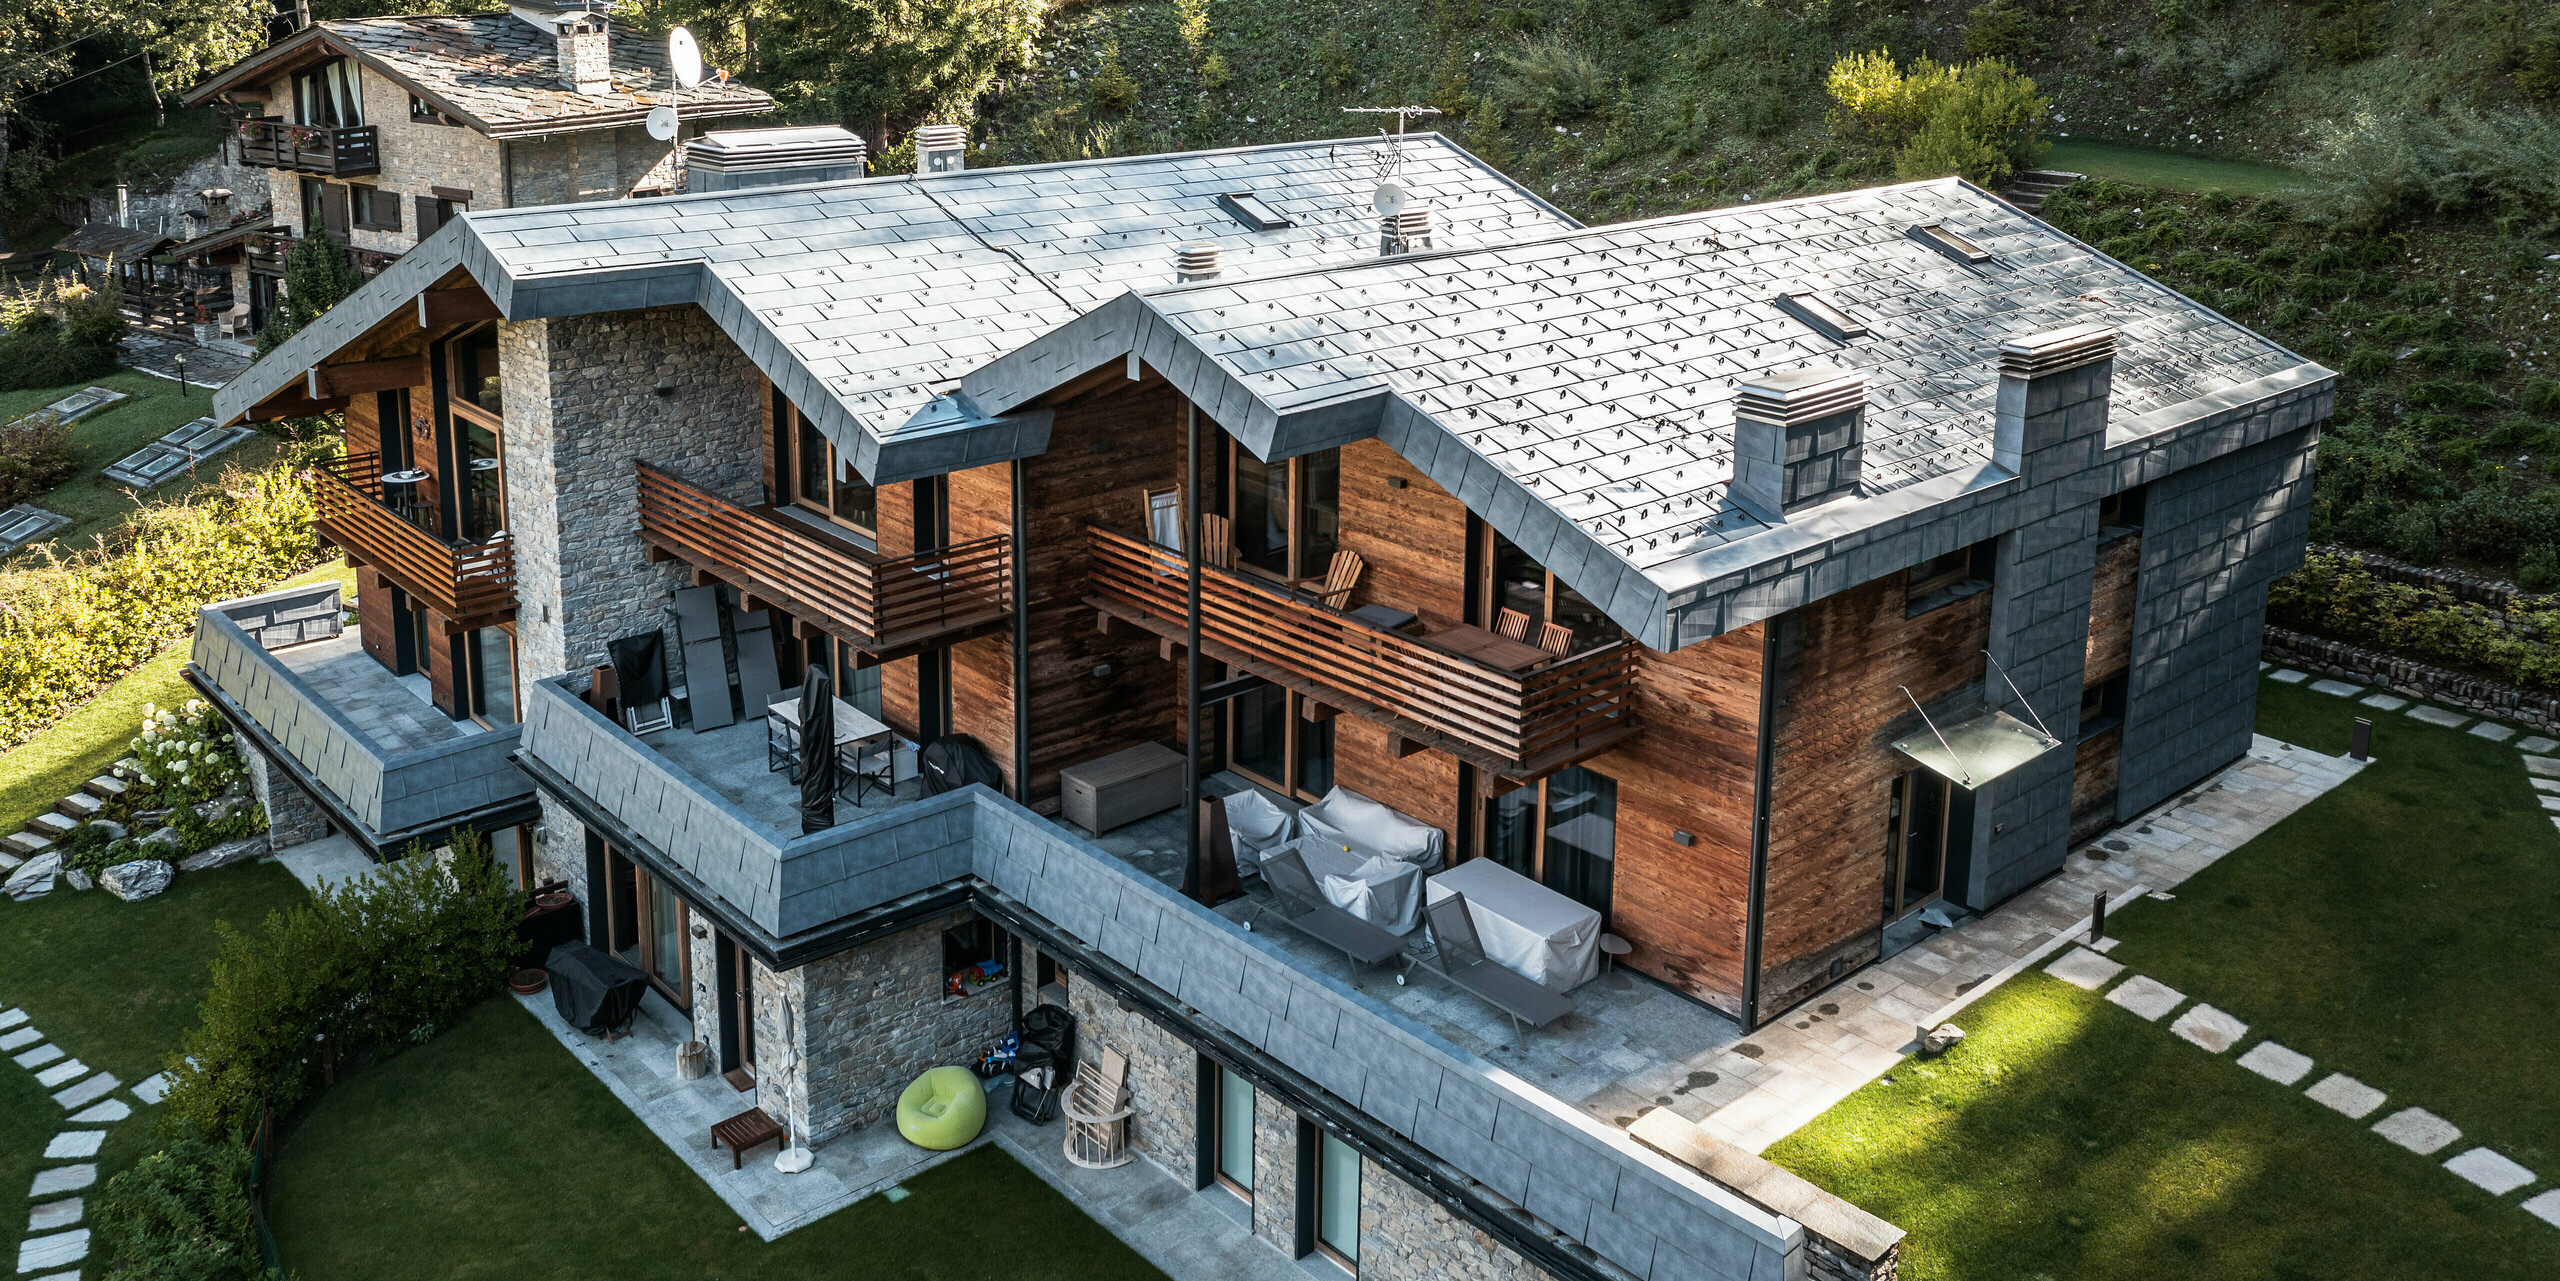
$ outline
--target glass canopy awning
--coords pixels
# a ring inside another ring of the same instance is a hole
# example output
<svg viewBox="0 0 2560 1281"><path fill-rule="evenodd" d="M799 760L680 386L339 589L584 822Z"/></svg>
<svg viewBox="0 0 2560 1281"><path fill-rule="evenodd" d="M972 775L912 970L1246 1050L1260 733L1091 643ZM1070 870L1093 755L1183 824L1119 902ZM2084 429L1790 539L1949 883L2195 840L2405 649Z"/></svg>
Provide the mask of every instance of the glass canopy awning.
<svg viewBox="0 0 2560 1281"><path fill-rule="evenodd" d="M1972 791L2031 762L2062 744L2060 740L1999 710L1988 710L1971 718L1933 728L1925 724L1919 732L1895 742L1892 749L1910 761Z"/></svg>

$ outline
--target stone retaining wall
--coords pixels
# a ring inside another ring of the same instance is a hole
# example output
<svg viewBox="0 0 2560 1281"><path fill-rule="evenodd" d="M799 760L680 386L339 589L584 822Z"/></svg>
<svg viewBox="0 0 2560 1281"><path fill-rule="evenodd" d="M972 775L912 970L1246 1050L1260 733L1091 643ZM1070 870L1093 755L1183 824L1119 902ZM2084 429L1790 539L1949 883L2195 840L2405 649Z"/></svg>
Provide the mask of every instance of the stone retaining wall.
<svg viewBox="0 0 2560 1281"><path fill-rule="evenodd" d="M2378 685L2410 698L2456 707L2484 716L2560 734L2560 698L2343 642L2269 626L2265 629L2263 654L2266 660L2364 684Z"/></svg>
<svg viewBox="0 0 2560 1281"><path fill-rule="evenodd" d="M2450 568L2413 566L2379 553L2331 544L2311 544L2307 550L2311 553L2356 561L2379 579L2417 587L2443 589L2459 600L2497 610L2560 608L2560 596L2528 593L2515 584L2499 579Z"/></svg>

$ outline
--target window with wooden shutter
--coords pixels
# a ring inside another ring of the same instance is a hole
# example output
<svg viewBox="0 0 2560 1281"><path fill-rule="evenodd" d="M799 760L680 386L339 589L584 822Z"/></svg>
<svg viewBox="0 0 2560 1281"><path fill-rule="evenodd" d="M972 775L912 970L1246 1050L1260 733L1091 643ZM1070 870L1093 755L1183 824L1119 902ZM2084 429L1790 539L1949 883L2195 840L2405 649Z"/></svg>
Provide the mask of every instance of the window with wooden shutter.
<svg viewBox="0 0 2560 1281"><path fill-rule="evenodd" d="M417 218L417 237L422 241L439 230L443 222L443 201L430 195L417 195L415 199Z"/></svg>

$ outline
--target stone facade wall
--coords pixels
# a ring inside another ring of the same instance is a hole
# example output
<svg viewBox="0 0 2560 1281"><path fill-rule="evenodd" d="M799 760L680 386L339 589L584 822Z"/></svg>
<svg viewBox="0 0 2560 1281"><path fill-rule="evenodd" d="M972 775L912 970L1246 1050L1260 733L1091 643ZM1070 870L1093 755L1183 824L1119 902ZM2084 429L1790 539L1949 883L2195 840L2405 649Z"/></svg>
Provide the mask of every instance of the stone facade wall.
<svg viewBox="0 0 2560 1281"><path fill-rule="evenodd" d="M762 501L758 370L698 307L688 305L500 325L500 346L508 440L504 460L510 522L517 536L519 677L528 682L605 663L610 639L667 626L670 594L690 581L682 563L650 564L638 536L636 460L645 459L716 495L745 505ZM667 645L670 683L684 682L679 648ZM673 394L657 395L660 379L672 379Z"/></svg>
<svg viewBox="0 0 2560 1281"><path fill-rule="evenodd" d="M1436 1202L1367 1157L1362 1158L1359 1276L1365 1281L1534 1281L1552 1276L1474 1226L1461 1221Z"/></svg>
<svg viewBox="0 0 2560 1281"><path fill-rule="evenodd" d="M377 127L380 172L342 181L396 194L401 207L399 230L349 229L352 247L399 255L415 247L419 240L415 198L438 186L472 192L475 208L496 208L505 205L505 145L471 128L411 121L407 89L359 63L363 118ZM301 196L303 174L268 169L266 188L277 224L301 233L306 226ZM291 78L280 76L265 84L266 114L291 119L294 114Z"/></svg>
<svg viewBox="0 0 2560 1281"><path fill-rule="evenodd" d="M1251 1209L1253 1233L1287 1255L1294 1255L1297 1212L1298 1116L1267 1092L1258 1090L1255 1097L1255 1140L1254 1185Z"/></svg>
<svg viewBox="0 0 2560 1281"><path fill-rule="evenodd" d="M574 131L511 141L511 187L505 201L512 207L622 199L639 190L674 190L674 143L652 139L641 125L607 129Z"/></svg>
<svg viewBox="0 0 2560 1281"><path fill-rule="evenodd" d="M253 796L267 814L269 821L269 849L278 852L328 836L330 826L319 804L258 748L244 737L238 743Z"/></svg>
<svg viewBox="0 0 2560 1281"><path fill-rule="evenodd" d="M769 1108L788 1096L796 1128L817 1144L891 1114L899 1093L920 1074L934 1066L971 1062L1011 1027L1012 1007L1001 987L947 1002L943 996L942 933L976 918L964 910L777 975L757 967L755 1016L760 1078L783 1088L761 1097ZM782 1004L792 1006L792 1039L785 1040Z"/></svg>
<svg viewBox="0 0 2560 1281"><path fill-rule="evenodd" d="M1076 1016L1079 1059L1098 1061L1105 1047L1118 1050L1128 1059L1126 1082L1134 1111L1128 1122L1128 1147L1191 1187L1197 1183L1197 1051L1141 1015L1121 1010L1089 983L1069 981L1069 1009Z"/></svg>

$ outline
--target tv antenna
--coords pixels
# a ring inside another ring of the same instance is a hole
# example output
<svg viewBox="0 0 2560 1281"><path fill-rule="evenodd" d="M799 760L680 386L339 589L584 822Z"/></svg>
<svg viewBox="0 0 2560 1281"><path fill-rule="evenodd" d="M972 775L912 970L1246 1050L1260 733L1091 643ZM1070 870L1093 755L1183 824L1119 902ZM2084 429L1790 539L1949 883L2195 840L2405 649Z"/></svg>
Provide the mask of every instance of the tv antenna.
<svg viewBox="0 0 2560 1281"><path fill-rule="evenodd" d="M1382 180L1390 178L1401 171L1402 157L1401 143L1409 120L1421 116L1435 116L1443 113L1438 108L1427 106L1397 106L1393 107L1347 107L1340 109L1347 114L1395 115L1397 127L1389 146L1377 154L1378 177Z"/></svg>

